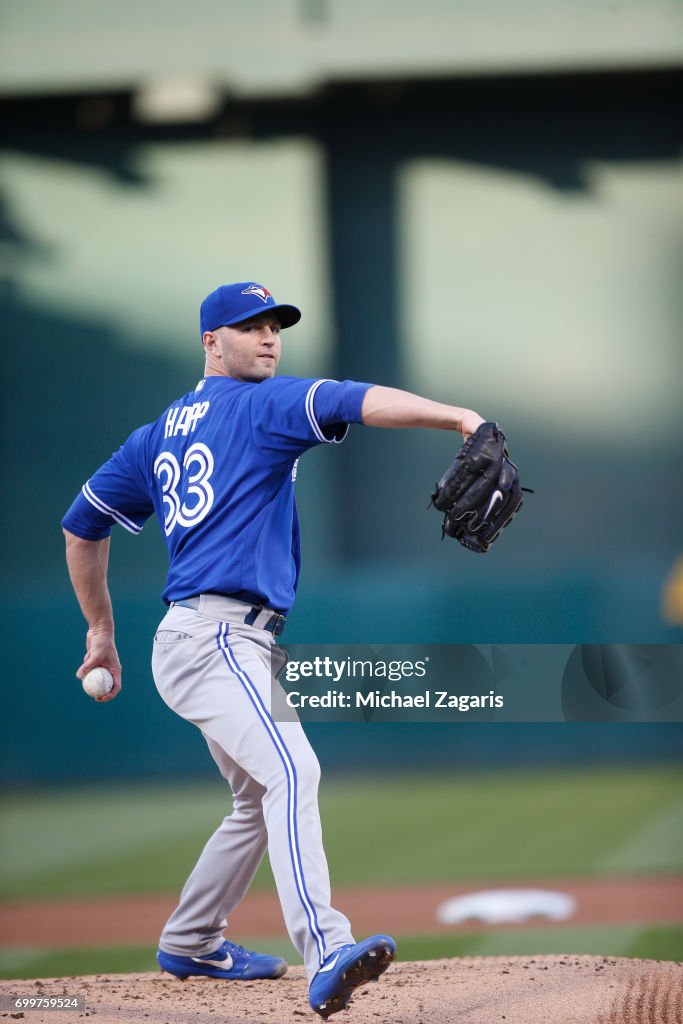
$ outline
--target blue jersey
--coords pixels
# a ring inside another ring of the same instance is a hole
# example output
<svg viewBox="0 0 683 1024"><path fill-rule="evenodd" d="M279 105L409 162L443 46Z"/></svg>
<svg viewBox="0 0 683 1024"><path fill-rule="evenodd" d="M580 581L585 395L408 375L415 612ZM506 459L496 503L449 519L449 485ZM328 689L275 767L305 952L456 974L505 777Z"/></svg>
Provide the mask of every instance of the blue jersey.
<svg viewBox="0 0 683 1024"><path fill-rule="evenodd" d="M297 460L304 451L321 443L339 443L345 438L350 423L361 422L361 404L370 384L277 376L254 385L218 375L202 378L195 389L176 401L154 422L137 429L114 455L87 481L61 523L68 531L84 539L98 540L108 536L115 521L133 533L139 533L148 517L155 512L167 541L170 563L163 599L168 602L208 592L240 595L286 613L293 603L300 569L299 530L294 494Z"/></svg>

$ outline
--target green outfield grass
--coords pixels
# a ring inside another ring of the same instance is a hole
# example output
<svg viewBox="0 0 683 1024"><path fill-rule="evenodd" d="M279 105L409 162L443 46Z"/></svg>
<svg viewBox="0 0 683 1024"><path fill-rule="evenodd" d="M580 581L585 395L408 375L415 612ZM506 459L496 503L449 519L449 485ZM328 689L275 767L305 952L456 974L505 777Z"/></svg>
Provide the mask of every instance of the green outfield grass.
<svg viewBox="0 0 683 1024"><path fill-rule="evenodd" d="M335 885L553 878L557 876L599 876L683 872L683 770L674 767L641 769L433 776L427 775L368 780L351 776L322 783L321 800L326 847ZM179 889L208 836L231 807L226 785L213 781L191 785L137 786L5 796L0 803L2 842L0 846L0 900L47 898L143 892L174 892ZM273 884L266 864L254 883L260 888Z"/></svg>
<svg viewBox="0 0 683 1024"><path fill-rule="evenodd" d="M549 954L619 956L669 960L683 960L683 926L629 927L595 927L508 929L463 935L397 936L399 960L407 961L469 956L531 956ZM88 974L157 971L154 948L145 946L59 949L0 950L0 979L76 976ZM291 965L300 963L301 959L287 940L276 941L244 938L247 947L285 957Z"/></svg>

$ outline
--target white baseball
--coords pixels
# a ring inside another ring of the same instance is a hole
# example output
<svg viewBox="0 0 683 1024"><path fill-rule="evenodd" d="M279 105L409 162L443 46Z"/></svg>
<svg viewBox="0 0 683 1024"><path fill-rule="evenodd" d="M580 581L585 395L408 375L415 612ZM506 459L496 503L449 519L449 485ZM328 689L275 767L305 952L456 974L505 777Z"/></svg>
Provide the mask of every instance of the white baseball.
<svg viewBox="0 0 683 1024"><path fill-rule="evenodd" d="M85 692L90 696L94 698L99 698L109 693L112 689L114 680L109 670L103 667L98 667L89 671L82 681L82 685Z"/></svg>

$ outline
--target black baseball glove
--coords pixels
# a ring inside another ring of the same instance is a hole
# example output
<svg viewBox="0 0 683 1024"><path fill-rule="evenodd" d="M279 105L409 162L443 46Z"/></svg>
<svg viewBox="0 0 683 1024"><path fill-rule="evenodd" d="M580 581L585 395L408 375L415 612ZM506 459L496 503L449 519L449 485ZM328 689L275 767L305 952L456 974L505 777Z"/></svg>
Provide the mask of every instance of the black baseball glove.
<svg viewBox="0 0 683 1024"><path fill-rule="evenodd" d="M523 503L522 490L516 466L509 460L505 435L498 424L486 421L464 442L452 464L437 484L431 500L435 508L444 513L442 536L448 535L472 551L485 553L516 514Z"/></svg>

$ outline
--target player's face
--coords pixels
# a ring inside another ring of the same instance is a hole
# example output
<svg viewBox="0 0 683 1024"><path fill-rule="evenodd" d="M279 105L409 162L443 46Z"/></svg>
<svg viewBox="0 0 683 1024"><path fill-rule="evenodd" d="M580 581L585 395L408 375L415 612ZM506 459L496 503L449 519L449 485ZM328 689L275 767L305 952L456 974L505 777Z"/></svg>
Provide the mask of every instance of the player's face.
<svg viewBox="0 0 683 1024"><path fill-rule="evenodd" d="M218 337L222 368L226 374L234 379L251 382L259 382L275 376L281 355L280 322L274 314L263 314L233 326L218 328L214 333Z"/></svg>

